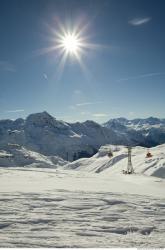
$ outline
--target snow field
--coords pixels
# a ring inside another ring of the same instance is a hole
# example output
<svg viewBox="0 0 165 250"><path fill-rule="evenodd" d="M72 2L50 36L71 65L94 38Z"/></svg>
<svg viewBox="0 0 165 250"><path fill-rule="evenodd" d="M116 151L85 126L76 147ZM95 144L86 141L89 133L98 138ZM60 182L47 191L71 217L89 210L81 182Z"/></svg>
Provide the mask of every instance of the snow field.
<svg viewBox="0 0 165 250"><path fill-rule="evenodd" d="M157 199L145 196L131 195L124 195L107 192L107 193L102 192L96 193L88 192L72 192L64 190L51 191L46 193L23 193L19 192L11 194L9 193L1 193L0 198L1 205L0 210L0 243L1 247L117 247L164 247L165 243L164 233L165 229L164 222L165 205L164 200Z"/></svg>
<svg viewBox="0 0 165 250"><path fill-rule="evenodd" d="M117 150L113 149L114 153L112 158L107 157L107 153L112 146L102 147L96 155L87 159L81 159L63 166L58 165L48 168L43 168L45 160L47 163L47 158L42 159L42 166L40 168L39 155L35 155L36 159L34 163L24 167L0 167L0 247L122 247L163 248L165 245L165 200L164 189L165 185L164 174L164 165L165 159L164 152L165 144L151 149L154 157L145 159L146 149L139 147L134 148L132 154L132 160L136 174L130 175L123 175L121 170L127 166L127 154L124 146L119 146ZM49 158L54 163L61 161L60 158Z"/></svg>

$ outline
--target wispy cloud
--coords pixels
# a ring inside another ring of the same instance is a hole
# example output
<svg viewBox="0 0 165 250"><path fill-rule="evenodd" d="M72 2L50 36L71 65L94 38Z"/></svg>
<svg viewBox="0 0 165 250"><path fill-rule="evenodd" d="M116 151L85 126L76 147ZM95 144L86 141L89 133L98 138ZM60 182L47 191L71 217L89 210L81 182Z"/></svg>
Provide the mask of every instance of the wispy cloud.
<svg viewBox="0 0 165 250"><path fill-rule="evenodd" d="M140 18L134 18L130 20L129 19L129 24L130 24L134 26L138 26L148 23L150 20L151 22L151 17L142 17L144 18L138 17Z"/></svg>
<svg viewBox="0 0 165 250"><path fill-rule="evenodd" d="M4 61L0 60L0 71L15 72L16 71L16 67L12 64L7 61Z"/></svg>
<svg viewBox="0 0 165 250"><path fill-rule="evenodd" d="M67 107L70 108L68 109L74 110L77 108L73 105L71 105Z"/></svg>
<svg viewBox="0 0 165 250"><path fill-rule="evenodd" d="M57 119L62 119L63 120L73 118L72 116L68 115L65 115L61 116L57 116Z"/></svg>
<svg viewBox="0 0 165 250"><path fill-rule="evenodd" d="M77 89L75 91L74 89L74 94L81 94L83 92L81 90Z"/></svg>
<svg viewBox="0 0 165 250"><path fill-rule="evenodd" d="M96 113L92 115L95 117L100 118L104 117L108 117L109 115L105 113Z"/></svg>
<svg viewBox="0 0 165 250"><path fill-rule="evenodd" d="M135 114L135 112L131 111L127 114L130 116L134 116Z"/></svg>
<svg viewBox="0 0 165 250"><path fill-rule="evenodd" d="M47 74L44 73L43 76L46 81L48 78Z"/></svg>
<svg viewBox="0 0 165 250"><path fill-rule="evenodd" d="M156 73L151 73L139 75L125 78L120 78L122 79L116 80L119 82L133 80L144 78L152 77L157 76L161 76L165 75L165 72L158 72Z"/></svg>
<svg viewBox="0 0 165 250"><path fill-rule="evenodd" d="M81 103L77 103L76 106L82 106L91 105L103 103L101 101L99 102L87 102Z"/></svg>
<svg viewBox="0 0 165 250"><path fill-rule="evenodd" d="M6 113L17 113L26 111L22 109L19 109L15 110L8 110L4 112Z"/></svg>
<svg viewBox="0 0 165 250"><path fill-rule="evenodd" d="M79 114L84 115L88 115L92 113L88 111L87 111L83 111Z"/></svg>

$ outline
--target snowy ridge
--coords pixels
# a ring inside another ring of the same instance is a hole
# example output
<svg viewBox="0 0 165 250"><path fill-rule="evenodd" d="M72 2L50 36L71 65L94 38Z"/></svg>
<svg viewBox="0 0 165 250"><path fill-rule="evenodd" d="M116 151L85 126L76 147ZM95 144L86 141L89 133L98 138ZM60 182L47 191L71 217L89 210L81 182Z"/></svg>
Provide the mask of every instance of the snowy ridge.
<svg viewBox="0 0 165 250"><path fill-rule="evenodd" d="M48 167L57 168L58 166L62 166L66 164L68 162L57 156L47 156L40 154L40 153L29 150L24 147L19 146L21 145L15 144L8 144L5 149L6 150L0 150L0 167L16 167L21 166L21 167L25 166L32 167Z"/></svg>
<svg viewBox="0 0 165 250"><path fill-rule="evenodd" d="M92 157L88 159L80 159L74 162L70 163L65 166L66 169L71 169L89 172L93 172L108 175L118 174L116 175L122 174L122 170L126 170L127 166L127 149L123 146L118 146L117 148L112 145L108 145L100 148L99 152ZM153 176L161 178L165 178L165 144L155 147L150 149L152 156L151 158L146 158L147 149L143 147L138 146L133 148L132 153L132 161L135 173L139 174L143 174L149 176ZM113 151L113 156L109 158L108 153L109 151Z"/></svg>
<svg viewBox="0 0 165 250"><path fill-rule="evenodd" d="M138 145L150 147L165 143L165 119L160 119L152 117L148 117L150 118L142 119L137 119L129 120L125 118L121 118L111 119L107 122L103 124L104 127L112 129L113 131L117 133L121 136L125 136L127 139L131 141L132 145Z"/></svg>
<svg viewBox="0 0 165 250"><path fill-rule="evenodd" d="M165 119L161 119L153 117L148 117L150 118L142 119L137 119L129 120L125 118L121 118L111 119L107 122L103 124L108 127L109 126L110 128L112 124L113 126L113 123L117 125L117 124L123 126L124 126L138 130L154 128L158 128L163 127L165 126Z"/></svg>

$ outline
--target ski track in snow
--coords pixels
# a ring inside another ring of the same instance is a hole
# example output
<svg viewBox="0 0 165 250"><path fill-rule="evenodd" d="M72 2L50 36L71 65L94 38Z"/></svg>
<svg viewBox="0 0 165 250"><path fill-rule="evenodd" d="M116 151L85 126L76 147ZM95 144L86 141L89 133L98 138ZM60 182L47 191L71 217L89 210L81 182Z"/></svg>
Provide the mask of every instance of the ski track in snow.
<svg viewBox="0 0 165 250"><path fill-rule="evenodd" d="M37 189L33 191L25 190L18 186L14 191L4 190L0 192L0 246L3 247L117 247L165 247L165 199L162 197L156 197L134 194L126 194L112 192L98 191L76 190L66 190L66 184L65 189L51 188L48 190ZM17 175L23 176L27 175L27 179L25 179L25 185L32 185L30 179L39 173L42 181L51 180L54 178L54 184L60 178L66 179L67 172L55 175L54 170L31 170L27 171L18 169L14 171L1 169L0 172L2 174L1 179L3 182L3 176L15 174L13 177Z"/></svg>

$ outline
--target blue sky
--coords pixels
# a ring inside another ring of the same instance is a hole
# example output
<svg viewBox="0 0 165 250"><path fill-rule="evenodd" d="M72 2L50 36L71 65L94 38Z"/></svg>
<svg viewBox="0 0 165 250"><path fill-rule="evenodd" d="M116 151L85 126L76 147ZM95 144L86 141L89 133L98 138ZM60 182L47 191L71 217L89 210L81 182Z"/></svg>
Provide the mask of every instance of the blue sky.
<svg viewBox="0 0 165 250"><path fill-rule="evenodd" d="M165 34L164 30L165 20L165 0L159 0L70 0L0 0L0 7L0 119L24 117L31 113L40 112L45 110L57 118L72 122L90 119L100 122L116 117L123 117L130 118L155 116L165 118L165 105ZM85 48L82 57L85 71L73 55L68 56L63 71L59 71L60 57L60 51L56 50L46 53L40 53L55 45L55 31L59 30L58 21L67 30L69 25L70 32L80 23L79 29L86 27L83 35L87 42L94 46L90 48Z"/></svg>

